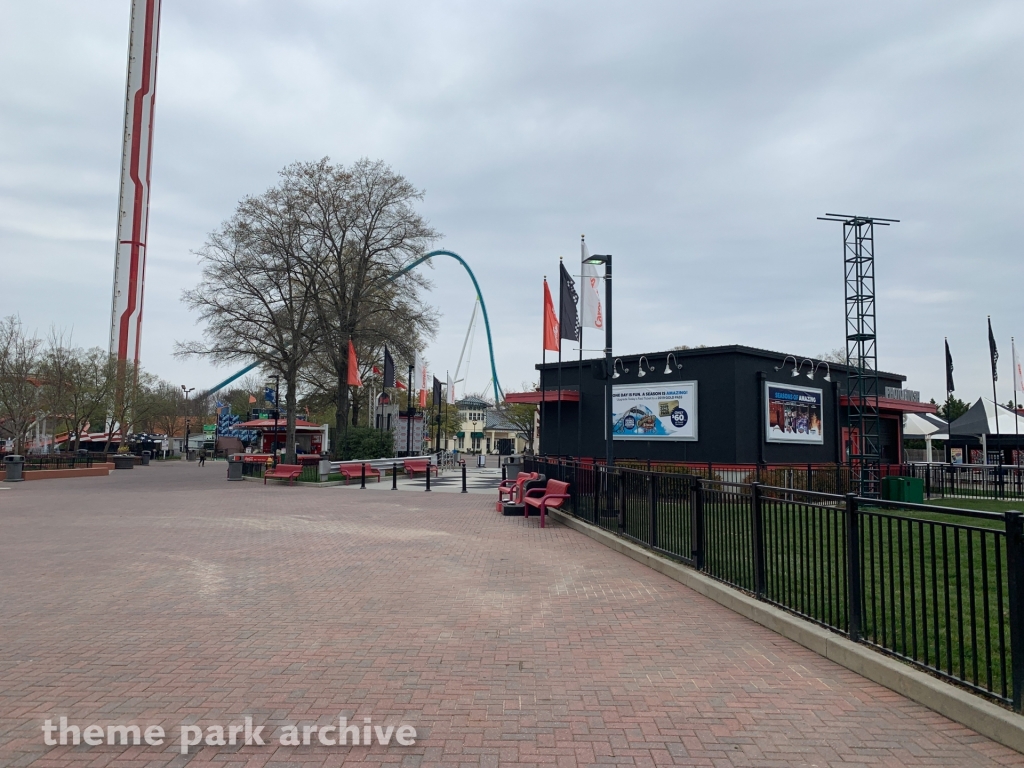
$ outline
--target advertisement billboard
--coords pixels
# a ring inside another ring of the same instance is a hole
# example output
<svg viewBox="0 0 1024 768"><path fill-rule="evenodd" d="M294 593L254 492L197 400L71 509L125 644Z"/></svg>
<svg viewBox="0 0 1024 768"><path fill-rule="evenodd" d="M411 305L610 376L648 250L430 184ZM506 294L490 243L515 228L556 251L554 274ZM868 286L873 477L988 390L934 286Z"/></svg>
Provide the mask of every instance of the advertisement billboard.
<svg viewBox="0 0 1024 768"><path fill-rule="evenodd" d="M823 444L823 390L792 385L787 385L765 382L765 408L766 442L781 443Z"/></svg>
<svg viewBox="0 0 1024 768"><path fill-rule="evenodd" d="M614 440L697 440L697 383L693 381L660 383L647 385L612 385L613 406L612 423Z"/></svg>

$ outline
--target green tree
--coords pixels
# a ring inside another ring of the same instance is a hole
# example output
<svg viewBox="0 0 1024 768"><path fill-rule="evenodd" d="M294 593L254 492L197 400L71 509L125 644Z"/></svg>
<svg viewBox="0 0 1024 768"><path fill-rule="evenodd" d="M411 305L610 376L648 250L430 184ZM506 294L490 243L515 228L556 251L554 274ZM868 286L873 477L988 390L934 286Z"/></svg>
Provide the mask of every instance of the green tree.
<svg viewBox="0 0 1024 768"><path fill-rule="evenodd" d="M970 407L969 404L953 396L949 396L946 403L937 407L937 415L948 422L954 421L968 411ZM929 402L936 404L934 398Z"/></svg>

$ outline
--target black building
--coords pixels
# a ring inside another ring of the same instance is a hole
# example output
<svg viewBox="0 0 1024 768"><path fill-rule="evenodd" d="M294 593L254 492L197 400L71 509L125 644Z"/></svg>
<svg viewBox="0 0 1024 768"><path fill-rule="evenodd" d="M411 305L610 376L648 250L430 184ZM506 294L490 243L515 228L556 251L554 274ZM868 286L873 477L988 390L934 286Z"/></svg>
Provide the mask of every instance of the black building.
<svg viewBox="0 0 1024 768"><path fill-rule="evenodd" d="M858 438L847 422L846 382L851 369L846 366L737 345L623 356L615 359L615 453L618 458L746 464L832 463L844 461L849 445ZM539 365L543 396L539 453L551 455L602 457L605 451L606 427L603 358ZM905 376L879 371L881 461L895 463L901 461L902 417L905 412L934 412L935 406L919 402L918 393L904 389ZM541 391L508 396L513 401L541 403ZM559 419L559 378L561 382L561 414Z"/></svg>

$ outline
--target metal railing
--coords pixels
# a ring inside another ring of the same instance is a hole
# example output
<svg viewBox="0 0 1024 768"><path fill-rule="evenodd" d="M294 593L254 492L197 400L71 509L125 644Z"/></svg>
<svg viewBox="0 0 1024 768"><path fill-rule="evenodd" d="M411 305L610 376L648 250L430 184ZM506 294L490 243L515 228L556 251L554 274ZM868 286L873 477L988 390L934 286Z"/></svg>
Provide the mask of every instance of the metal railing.
<svg viewBox="0 0 1024 768"><path fill-rule="evenodd" d="M54 455L28 455L24 457L23 470L48 470L59 469L92 468L94 460L91 455L79 455L75 454L66 456Z"/></svg>
<svg viewBox="0 0 1024 768"><path fill-rule="evenodd" d="M754 482L738 482L681 474L527 457L523 468L570 483L568 513L670 556L754 596L1019 710L1024 686L1024 525L1019 512L1001 514L886 501Z"/></svg>

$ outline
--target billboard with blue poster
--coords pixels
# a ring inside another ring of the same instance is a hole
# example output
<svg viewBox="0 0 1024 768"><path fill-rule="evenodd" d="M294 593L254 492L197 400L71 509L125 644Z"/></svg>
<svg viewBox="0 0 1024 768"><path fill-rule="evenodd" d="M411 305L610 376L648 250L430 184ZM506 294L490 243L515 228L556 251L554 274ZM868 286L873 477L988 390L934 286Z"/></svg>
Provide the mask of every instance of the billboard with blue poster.
<svg viewBox="0 0 1024 768"><path fill-rule="evenodd" d="M614 438L624 440L697 440L697 383L693 381L635 385L614 385L612 389L613 405L612 423Z"/></svg>
<svg viewBox="0 0 1024 768"><path fill-rule="evenodd" d="M781 385L765 381L766 431L766 441L778 443L804 443L823 444L823 403L822 390L794 385Z"/></svg>

